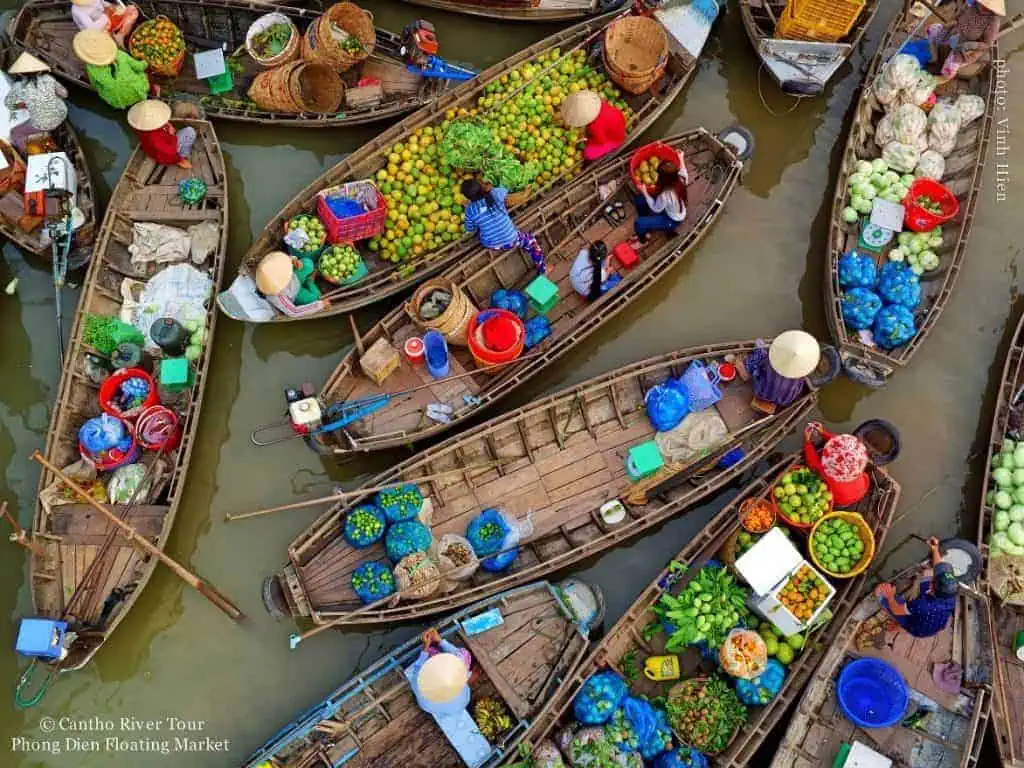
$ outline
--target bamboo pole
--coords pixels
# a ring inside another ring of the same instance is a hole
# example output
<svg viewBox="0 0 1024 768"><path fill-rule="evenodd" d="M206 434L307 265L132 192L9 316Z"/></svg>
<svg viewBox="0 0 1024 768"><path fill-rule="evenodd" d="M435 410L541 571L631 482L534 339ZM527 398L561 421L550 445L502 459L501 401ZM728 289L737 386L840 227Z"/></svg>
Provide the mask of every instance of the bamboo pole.
<svg viewBox="0 0 1024 768"><path fill-rule="evenodd" d="M31 552L36 556L43 557L45 553L44 547L29 539L24 530L10 512L8 508L8 503L5 499L0 505L0 513L9 523L14 531L9 536L9 541L23 547Z"/></svg>
<svg viewBox="0 0 1024 768"><path fill-rule="evenodd" d="M242 611L212 585L204 581L181 565L109 510L107 506L99 503L80 485L51 463L37 450L32 453L31 458L58 477L62 482L73 490L89 505L98 511L114 525L122 529L130 541L165 564L176 575L201 594L236 622L244 618Z"/></svg>
<svg viewBox="0 0 1024 768"><path fill-rule="evenodd" d="M492 468L508 462L493 461L485 463L456 468L428 475L407 479L398 479L394 482L389 484L358 488L354 490L282 505L260 509L235 515L225 514L225 521L230 522L261 516L278 512L295 510L323 503L328 503L353 498L358 498L368 494L393 488L397 485L408 483L413 484L419 484L428 482L455 474L461 474L467 471Z"/></svg>

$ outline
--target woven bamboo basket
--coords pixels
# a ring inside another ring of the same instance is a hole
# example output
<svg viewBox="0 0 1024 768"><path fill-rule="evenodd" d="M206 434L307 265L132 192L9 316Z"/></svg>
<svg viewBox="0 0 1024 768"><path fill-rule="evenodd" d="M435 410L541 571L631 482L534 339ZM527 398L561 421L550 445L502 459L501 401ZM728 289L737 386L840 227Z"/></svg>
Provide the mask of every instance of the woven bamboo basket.
<svg viewBox="0 0 1024 768"><path fill-rule="evenodd" d="M302 58L326 64L339 72L344 72L368 58L373 52L376 41L376 33L372 14L349 2L343 2L331 6L307 28L302 44ZM357 51L349 51L342 48L332 34L332 27L338 28L358 39L362 47Z"/></svg>
<svg viewBox="0 0 1024 768"><path fill-rule="evenodd" d="M288 17L278 12L273 12L260 17L250 26L246 34L246 50L255 63L265 69L272 69L278 67L295 59L299 56L301 36L298 30ZM253 42L254 37L272 26L285 23L291 28L291 38L283 50L275 56L262 57L255 52Z"/></svg>
<svg viewBox="0 0 1024 768"><path fill-rule="evenodd" d="M338 74L326 65L298 60L257 75L248 92L249 97L261 108L269 111L287 113L329 113L337 111L344 93L344 86Z"/></svg>
<svg viewBox="0 0 1024 768"><path fill-rule="evenodd" d="M653 18L632 16L615 21L606 29L603 53L604 65L610 77L623 89L634 94L642 93L655 84L665 71L668 55L668 38L661 24Z"/></svg>
<svg viewBox="0 0 1024 768"><path fill-rule="evenodd" d="M468 346L467 331L469 324L477 309L458 285L446 278L435 278L427 281L419 287L405 307L407 313L421 328L436 330L443 335L449 344L457 346ZM419 309L428 292L440 288L452 293L452 301L448 308L439 316L431 320L423 320L419 314Z"/></svg>

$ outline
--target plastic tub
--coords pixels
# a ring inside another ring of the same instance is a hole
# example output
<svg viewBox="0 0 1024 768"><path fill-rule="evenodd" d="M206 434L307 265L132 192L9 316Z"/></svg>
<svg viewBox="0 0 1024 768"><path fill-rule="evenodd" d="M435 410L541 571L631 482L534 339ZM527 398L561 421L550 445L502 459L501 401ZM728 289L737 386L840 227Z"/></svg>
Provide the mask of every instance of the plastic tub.
<svg viewBox="0 0 1024 768"><path fill-rule="evenodd" d="M485 309L477 313L471 318L467 330L467 338L470 351L474 359L480 367L487 367L511 362L521 356L525 343L525 324L515 313L501 309ZM502 351L492 350L483 345L477 331L487 320L501 318L514 324L518 332L518 338L510 347Z"/></svg>
<svg viewBox="0 0 1024 768"><path fill-rule="evenodd" d="M839 510L825 515L814 524L808 538L808 550L812 561L817 568L830 577L842 579L855 577L864 572L870 564L874 556L875 550L875 540L873 532L861 515L857 513ZM815 535L819 528L825 521L834 518L840 518L857 526L859 535L864 548L861 558L851 571L844 573L834 572L824 566L818 559L811 544Z"/></svg>
<svg viewBox="0 0 1024 768"><path fill-rule="evenodd" d="M134 430L134 437L144 450L170 452L180 443L181 431L178 416L174 411L164 406L157 405L145 409L138 418Z"/></svg>
<svg viewBox="0 0 1024 768"><path fill-rule="evenodd" d="M403 348L405 356L411 365L420 365L424 363L425 359L425 346L423 340L419 337L411 337L405 341Z"/></svg>
<svg viewBox="0 0 1024 768"><path fill-rule="evenodd" d="M893 726L901 720L908 704L909 696L907 685L899 671L887 663L876 658L861 658L848 663L841 671L836 684L837 701L844 715L855 724L863 728L881 728Z"/></svg>
<svg viewBox="0 0 1024 768"><path fill-rule="evenodd" d="M671 162L678 165L680 159L677 151L663 142L654 142L638 149L634 152L630 160L629 171L630 179L638 190L654 191L654 186L642 184L637 175L637 171L641 164L652 157L656 157L660 160Z"/></svg>
<svg viewBox="0 0 1024 768"><path fill-rule="evenodd" d="M443 335L435 330L428 330L423 338L424 353L428 371L435 379L447 376L450 371L450 362L447 344Z"/></svg>
<svg viewBox="0 0 1024 768"><path fill-rule="evenodd" d="M134 435L130 433L131 442L127 451L123 454L118 451L108 452L108 457L101 459L94 457L79 441L79 453L85 461L94 466L97 471L111 471L120 467L137 461L141 455L141 450Z"/></svg>
<svg viewBox="0 0 1024 768"><path fill-rule="evenodd" d="M959 213L959 204L956 197L944 186L935 180L927 178L919 178L912 183L903 202L905 209L904 223L911 230L917 232L927 232L942 224L951 220ZM942 211L940 215L932 214L913 202L920 195L926 195L938 203Z"/></svg>
<svg viewBox="0 0 1024 768"><path fill-rule="evenodd" d="M786 469L786 470L772 486L771 500L773 508L779 520L783 522L792 529L805 533L809 532L817 522L831 514L834 509L834 503L830 504L828 510L819 520L814 523L805 523L797 522L786 516L781 509L774 492L776 487L781 481L782 476L796 469L811 469L804 464L796 463Z"/></svg>
<svg viewBox="0 0 1024 768"><path fill-rule="evenodd" d="M116 371L101 384L98 396L100 407L105 413L128 422L134 421L145 409L160 404L156 384L152 376L141 368L127 368ZM122 383L132 378L140 378L146 381L149 386L149 393L141 405L127 411L120 410L112 401Z"/></svg>

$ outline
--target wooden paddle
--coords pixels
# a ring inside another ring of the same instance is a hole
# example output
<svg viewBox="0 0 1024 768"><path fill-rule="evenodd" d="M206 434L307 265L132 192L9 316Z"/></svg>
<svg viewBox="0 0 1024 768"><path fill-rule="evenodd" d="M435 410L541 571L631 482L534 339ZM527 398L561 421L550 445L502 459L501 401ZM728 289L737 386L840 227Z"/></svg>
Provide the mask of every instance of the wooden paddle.
<svg viewBox="0 0 1024 768"><path fill-rule="evenodd" d="M106 506L95 501L88 491L51 463L36 449L30 458L50 471L84 500L88 504L102 514L114 525L122 529L130 541L165 564L169 569L236 622L244 618L242 611L212 585L204 581L181 565L109 510Z"/></svg>

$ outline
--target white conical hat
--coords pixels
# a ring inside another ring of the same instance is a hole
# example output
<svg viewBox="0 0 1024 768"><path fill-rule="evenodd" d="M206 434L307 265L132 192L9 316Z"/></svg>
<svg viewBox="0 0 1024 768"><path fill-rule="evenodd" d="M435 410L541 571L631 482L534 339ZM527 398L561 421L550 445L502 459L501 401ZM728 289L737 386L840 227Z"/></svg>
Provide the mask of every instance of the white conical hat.
<svg viewBox="0 0 1024 768"><path fill-rule="evenodd" d="M422 697L428 701L435 703L442 703L447 702L458 696L465 686L468 679L468 672L465 662L457 655L450 653L440 653L430 658L424 663L417 676L417 686Z"/></svg>
<svg viewBox="0 0 1024 768"><path fill-rule="evenodd" d="M47 64L28 52L22 52L15 61L8 71L8 74L14 75L23 74L31 74L45 72L49 72L50 68Z"/></svg>
<svg viewBox="0 0 1024 768"><path fill-rule="evenodd" d="M812 335L800 330L791 330L783 333L776 337L769 349L769 363L774 370L781 375L788 378L801 378L811 373L817 366L820 360L821 351L819 343Z"/></svg>
<svg viewBox="0 0 1024 768"><path fill-rule="evenodd" d="M977 0L978 4L982 6L994 14L1002 17L1006 17L1006 9L1005 0Z"/></svg>
<svg viewBox="0 0 1024 768"><path fill-rule="evenodd" d="M272 296L280 294L292 278L293 272L292 260L287 254L281 251L273 251L264 256L256 269L255 279L258 290L264 294Z"/></svg>
<svg viewBox="0 0 1024 768"><path fill-rule="evenodd" d="M582 90L568 96L562 106L561 113L562 119L569 127L583 127L594 121L600 112L602 103L600 96L596 92L588 90Z"/></svg>

